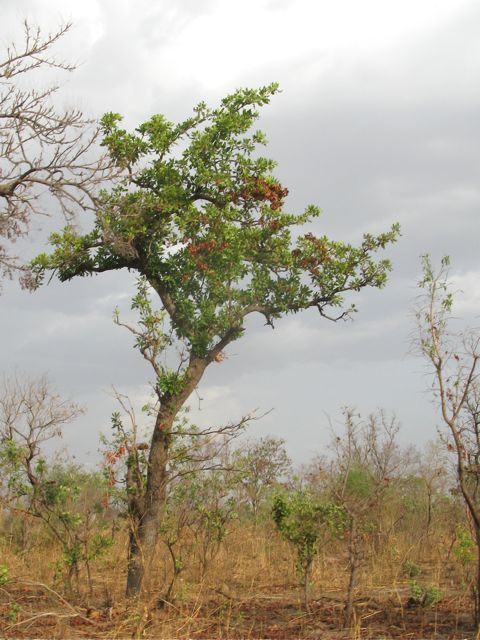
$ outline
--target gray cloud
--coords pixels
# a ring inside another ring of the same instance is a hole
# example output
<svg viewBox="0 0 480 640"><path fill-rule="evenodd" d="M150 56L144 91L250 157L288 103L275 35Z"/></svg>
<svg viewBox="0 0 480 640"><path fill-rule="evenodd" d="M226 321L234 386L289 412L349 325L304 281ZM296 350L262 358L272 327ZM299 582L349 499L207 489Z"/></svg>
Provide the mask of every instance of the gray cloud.
<svg viewBox="0 0 480 640"><path fill-rule="evenodd" d="M188 68L165 68L169 49L195 21L218 15L219 2L182 1L173 7L143 0L133 20L128 3L101 2L96 7L94 23L82 14L74 40L87 33L92 44L82 54L86 61L71 79L67 92L96 114L111 109L125 113L130 127L157 110L180 120L198 100L215 101L226 86L255 85L279 79L283 90L264 111L260 124L271 140L267 153L279 161L277 174L290 190L288 205L295 212L310 203L320 204L324 213L314 225L315 231L356 243L364 231L382 232L394 221L401 222L403 235L398 244L387 252L395 268L385 291L365 291L354 298L360 310L353 323L330 324L312 312L283 319L273 332L258 318L252 319L245 337L230 347L228 361L210 368L198 392L204 399L201 412L194 408L194 418L203 421L225 422L258 407L259 411L276 410L252 426L252 433L274 432L287 440L298 461L328 440L328 414L338 419L340 406L351 403L367 413L382 405L396 411L403 424L403 439L429 440L438 419L427 394L428 382L422 363L407 356L412 325L409 313L420 271L419 254L430 251L435 259L450 253L456 274L478 271L479 149L480 56L478 34L480 11L475 2L459 3L456 13L428 30L412 30L375 53L355 46L331 50L320 46L308 53L295 51L295 39L283 43L286 53L279 62L263 61L261 36L252 30L245 44L257 53L249 69L239 61L217 87L206 89L202 77L190 77ZM150 372L132 347L130 336L110 322L116 303L127 313L135 276L123 272L61 284L54 282L31 296L8 283L1 299L2 370L18 367L35 373L48 370L62 391L89 405L89 411L67 435L80 455L96 449L96 432L107 425L114 402L104 392L112 383L136 397L144 394ZM297 5L277 0L267 4L267 10L277 17ZM313 4L304 3L295 28L313 18ZM17 4L20 14L33 4ZM28 244L29 255L37 245Z"/></svg>

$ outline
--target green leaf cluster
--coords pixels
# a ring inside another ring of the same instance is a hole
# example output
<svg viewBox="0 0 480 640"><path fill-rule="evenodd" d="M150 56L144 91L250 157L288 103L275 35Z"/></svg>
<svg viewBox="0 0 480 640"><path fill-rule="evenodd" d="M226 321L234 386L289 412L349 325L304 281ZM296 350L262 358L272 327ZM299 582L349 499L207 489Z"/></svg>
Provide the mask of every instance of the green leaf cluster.
<svg viewBox="0 0 480 640"><path fill-rule="evenodd" d="M0 565L0 586L4 585L8 582L9 578L9 573L8 568L4 565Z"/></svg>
<svg viewBox="0 0 480 640"><path fill-rule="evenodd" d="M346 491L351 498L362 500L368 500L374 493L376 488L375 479L371 471L367 468L359 464L354 464L348 471L345 478L342 478L342 484L344 481Z"/></svg>
<svg viewBox="0 0 480 640"><path fill-rule="evenodd" d="M443 599L443 595L436 585L421 585L416 580L412 579L409 584L410 592L410 596L412 604L415 604L424 608L434 607Z"/></svg>
<svg viewBox="0 0 480 640"><path fill-rule="evenodd" d="M289 493L279 492L274 496L272 506L272 515L277 529L284 538L294 546L297 554L297 564L300 571L304 571L311 563L317 554L319 542L328 534L338 534L345 528L346 514L342 507L329 502L323 502L314 497L311 492L305 489L300 489Z"/></svg>
<svg viewBox="0 0 480 640"><path fill-rule="evenodd" d="M241 89L223 99L215 110L199 103L191 117L176 124L157 114L130 133L121 127L121 116L111 113L102 118L105 145L113 162L127 171L125 181L104 195L91 231L81 236L70 227L50 237L53 252L37 256L30 265L39 285L48 271L53 271L62 280L123 268L135 270L158 292L175 336L188 344L192 354L202 358L209 357L216 344L232 342L243 334L245 317L251 313L261 313L269 324L284 314L314 307L323 315L342 317L354 311L354 306L343 308L345 294L368 286L383 287L391 264L386 260L375 260L374 254L398 238L398 225L377 236L366 234L359 246L300 232L302 227L319 216L319 208L311 206L297 216L283 210L288 191L273 175L275 162L260 155L258 148L266 143L265 136L252 128L262 108L278 90L276 83L259 89ZM156 317L147 317L146 331L150 333Z"/></svg>
<svg viewBox="0 0 480 640"><path fill-rule="evenodd" d="M453 553L457 560L464 566L468 566L475 560L476 554L476 547L475 542L467 529L459 526L456 531L456 535L457 539L453 548Z"/></svg>

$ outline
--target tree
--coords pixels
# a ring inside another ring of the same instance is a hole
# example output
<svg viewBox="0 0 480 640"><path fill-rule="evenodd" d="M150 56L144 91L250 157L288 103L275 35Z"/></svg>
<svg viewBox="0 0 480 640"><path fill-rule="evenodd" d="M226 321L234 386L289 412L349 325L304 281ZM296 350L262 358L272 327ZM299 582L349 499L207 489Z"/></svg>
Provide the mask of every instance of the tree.
<svg viewBox="0 0 480 640"><path fill-rule="evenodd" d="M45 34L25 21L23 42L10 44L0 56L0 241L0 276L11 275L19 266L18 260L12 256L8 245L27 232L32 215L51 213L56 204L69 219L81 210L97 208L99 190L103 183L114 175L113 167L105 154L100 157L92 151L99 134L98 126L75 108L60 110L55 106L55 95L59 88L56 84L36 89L32 84L37 76L50 69L73 71L75 66L52 57L52 51L59 40L65 36L71 27L68 23L59 27L56 32ZM29 275L24 272L24 283L29 285ZM26 89L24 79L32 85ZM50 199L43 198L46 192L50 195Z"/></svg>
<svg viewBox="0 0 480 640"><path fill-rule="evenodd" d="M78 593L80 564L85 565L90 593L92 589L90 563L110 544L110 538L98 530L97 516L101 515L100 497L101 478L85 472L74 465L55 464L46 459L45 444L60 436L64 425L74 420L82 411L78 405L62 398L54 391L45 377L34 379L13 377L4 380L0 392L0 470L6 481L1 494L2 501L13 513L29 515L42 522L51 536L61 545L63 556L62 569L66 569L66 583L68 590L72 590L72 580L75 576ZM86 505L83 509L79 499L82 494Z"/></svg>
<svg viewBox="0 0 480 640"><path fill-rule="evenodd" d="M291 461L285 449L285 442L282 438L267 436L256 441L249 441L236 449L233 456L233 463L237 471L238 477L242 490L256 522L260 506L267 493L278 480L280 476L284 474L290 469Z"/></svg>
<svg viewBox="0 0 480 640"><path fill-rule="evenodd" d="M389 418L383 410L369 416L365 422L350 408L346 408L344 412L345 420L345 432L343 437L335 436L333 442L335 455L333 463L333 502L345 513L345 528L348 545L349 580L345 608L345 627L350 626L354 608L354 592L357 586L359 570L368 556L367 543L379 526L381 518L381 512L391 478L396 474L401 463L401 458L396 440L399 426L395 416Z"/></svg>
<svg viewBox="0 0 480 640"><path fill-rule="evenodd" d="M325 543L327 536L340 533L345 525L345 513L341 507L329 502L315 497L308 488L295 490L289 493L279 492L274 496L272 508L274 522L279 532L295 549L297 557L296 566L298 572L302 578L304 607L309 612L309 586L313 563L318 551L319 542Z"/></svg>
<svg viewBox="0 0 480 640"><path fill-rule="evenodd" d="M480 630L480 387L478 369L480 357L480 332L466 329L456 334L451 331L451 314L454 300L449 279L449 259L443 257L439 271L434 272L429 256L423 256L423 277L419 284L422 291L415 312L417 327L415 343L417 349L430 365L434 377L433 390L441 412L442 419L448 431L447 449L455 455L458 484L469 514L474 532L477 549L477 576L474 590L475 624Z"/></svg>
<svg viewBox="0 0 480 640"><path fill-rule="evenodd" d="M417 476L421 479L424 486L426 502L425 527L425 537L428 542L438 502L441 502L441 498L447 494L447 482L451 479L446 472L448 468L446 453L442 441L431 441L427 446L425 450L419 458L416 465ZM417 498L416 504L417 508L421 506Z"/></svg>
<svg viewBox="0 0 480 640"><path fill-rule="evenodd" d="M252 314L261 314L269 325L286 314L315 307L321 316L336 320L350 316L355 307L344 307L344 294L368 286L383 287L390 267L389 260L374 260L374 254L398 238L398 227L377 236L366 234L358 247L307 232L293 239L293 231L320 215L318 208L311 206L300 216L282 211L288 191L273 177L274 162L255 153L265 139L261 132L249 132L258 116L258 108L268 103L278 86L274 84L258 90L240 90L224 98L218 108L210 109L203 102L195 108L193 116L176 125L158 114L130 133L120 127L121 116L110 113L103 117L104 143L117 167L125 170L129 177L107 194L98 210L92 231L78 236L70 227L52 236L53 253L39 255L31 264L38 286L47 272L54 271L61 281L123 268L137 271L160 298L167 321L167 339L178 344L178 361L170 369L157 366L155 388L159 403L150 447L144 511L139 536L146 565L153 554L163 507L172 426L176 416L199 383L208 365L223 361L225 348L244 334L246 319ZM145 332L137 344L150 359L149 343L158 354L161 345L155 344L155 317L146 315L143 320ZM139 591L144 576L140 565L131 576L131 589ZM146 304L138 298L137 307Z"/></svg>

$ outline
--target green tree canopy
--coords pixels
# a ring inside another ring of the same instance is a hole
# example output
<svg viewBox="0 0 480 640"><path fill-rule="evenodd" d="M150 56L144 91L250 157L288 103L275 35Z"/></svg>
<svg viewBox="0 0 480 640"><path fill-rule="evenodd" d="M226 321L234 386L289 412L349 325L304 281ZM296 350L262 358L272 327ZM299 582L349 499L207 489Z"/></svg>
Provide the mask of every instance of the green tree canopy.
<svg viewBox="0 0 480 640"><path fill-rule="evenodd" d="M288 192L272 174L275 162L257 154L257 147L266 143L263 133L250 131L258 115L257 108L267 103L277 90L277 84L256 90L240 90L225 98L217 109L210 109L203 102L195 108L193 116L176 125L158 114L130 133L120 127L121 115L110 113L103 117L104 144L118 166L126 169L129 177L110 193L105 193L92 230L79 236L69 227L51 237L54 253L39 255L33 263L37 284L41 282L46 270L54 270L62 282L72 278L126 267L143 274L160 296L178 338L187 341L196 355L203 358L218 343L227 343L243 334L245 316L255 312L263 314L269 324L283 314L313 307L326 316L331 308L335 317L343 317L351 311L342 307L344 293L367 286L383 287L390 264L387 260L375 261L371 255L397 238L398 226L378 236L366 234L358 247L308 233L299 236L297 229L320 215L319 208L311 206L299 216L285 213L283 205Z"/></svg>

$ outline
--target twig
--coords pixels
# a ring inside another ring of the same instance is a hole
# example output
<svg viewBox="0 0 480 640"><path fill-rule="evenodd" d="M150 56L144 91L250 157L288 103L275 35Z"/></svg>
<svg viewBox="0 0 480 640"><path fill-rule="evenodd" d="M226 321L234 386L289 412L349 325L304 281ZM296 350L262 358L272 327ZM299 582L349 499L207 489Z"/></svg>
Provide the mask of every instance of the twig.
<svg viewBox="0 0 480 640"><path fill-rule="evenodd" d="M71 618L78 617L84 620L89 624L96 625L93 621L81 615L77 612L69 614L63 614L54 611L44 612L23 620L10 625L5 628L5 632L19 626L36 621L38 619L46 617L53 616L59 619Z"/></svg>

